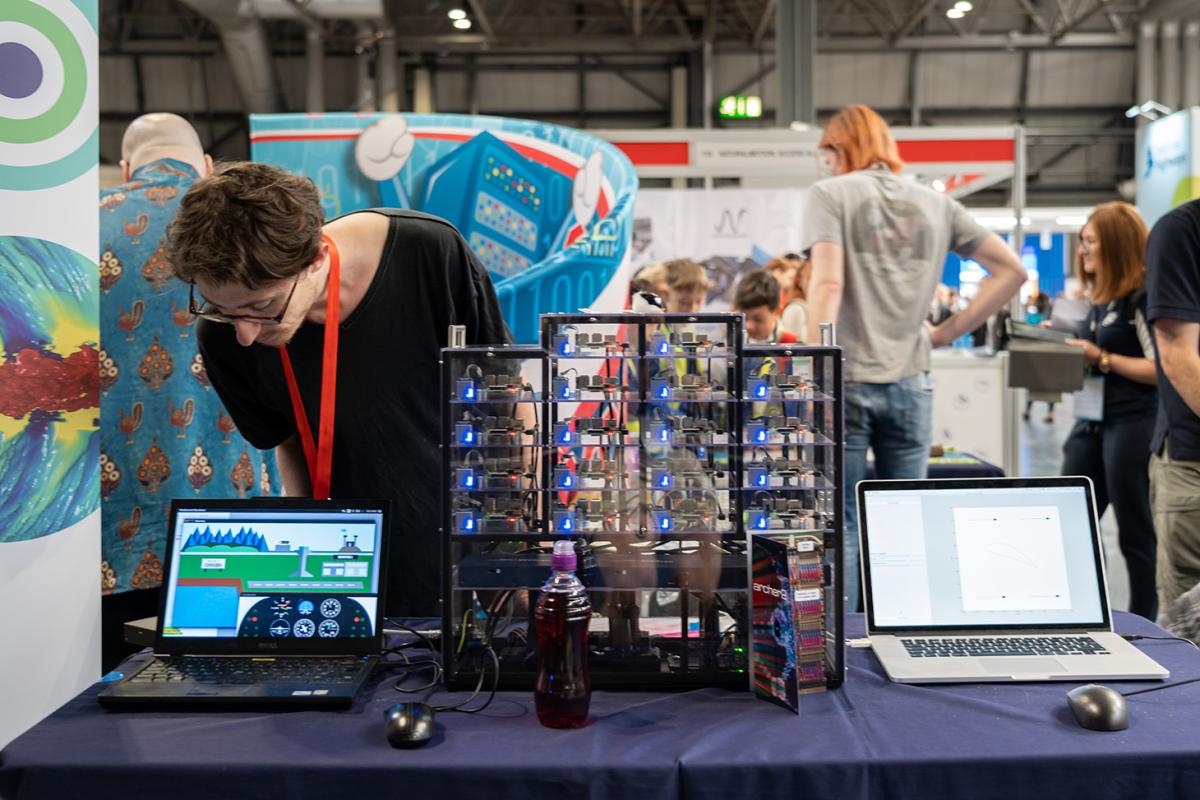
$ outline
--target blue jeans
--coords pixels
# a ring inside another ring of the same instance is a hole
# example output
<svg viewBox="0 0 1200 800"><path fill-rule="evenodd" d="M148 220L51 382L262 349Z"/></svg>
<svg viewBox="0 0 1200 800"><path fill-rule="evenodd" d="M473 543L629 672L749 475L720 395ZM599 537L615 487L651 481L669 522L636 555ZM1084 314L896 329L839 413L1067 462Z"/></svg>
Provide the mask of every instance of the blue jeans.
<svg viewBox="0 0 1200 800"><path fill-rule="evenodd" d="M856 498L856 484L865 477L867 449L873 450L877 478L885 479L926 478L929 449L932 438L932 385L927 372L888 384L845 383L844 399L846 435L844 463L844 493L845 542L843 554L846 612L861 610L860 591L861 576Z"/></svg>

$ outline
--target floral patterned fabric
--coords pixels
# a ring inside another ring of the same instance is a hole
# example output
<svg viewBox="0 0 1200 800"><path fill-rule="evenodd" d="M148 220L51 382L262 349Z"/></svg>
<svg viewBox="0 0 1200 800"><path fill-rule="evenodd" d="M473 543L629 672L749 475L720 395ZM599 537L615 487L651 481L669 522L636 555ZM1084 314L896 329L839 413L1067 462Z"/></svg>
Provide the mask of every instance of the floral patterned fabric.
<svg viewBox="0 0 1200 800"><path fill-rule="evenodd" d="M259 453L242 438L211 387L197 348L192 316L188 312L188 287L176 279L164 254L163 237L183 195L198 176L192 166L169 158L141 166L126 184L100 193L101 399L102 592L109 593L160 586L171 498L240 497L278 493L279 482L273 453Z"/></svg>

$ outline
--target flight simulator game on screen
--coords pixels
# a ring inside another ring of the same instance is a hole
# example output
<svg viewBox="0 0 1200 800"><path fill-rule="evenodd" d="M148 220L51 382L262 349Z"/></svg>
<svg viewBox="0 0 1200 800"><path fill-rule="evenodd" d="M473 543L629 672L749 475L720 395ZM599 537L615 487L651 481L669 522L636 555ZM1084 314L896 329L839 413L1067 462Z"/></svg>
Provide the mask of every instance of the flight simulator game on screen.
<svg viewBox="0 0 1200 800"><path fill-rule="evenodd" d="M167 637L336 638L374 636L378 610L379 572L378 552L382 527L382 510L358 509L349 510L277 509L246 511L183 509L177 515L171 550L163 633Z"/></svg>

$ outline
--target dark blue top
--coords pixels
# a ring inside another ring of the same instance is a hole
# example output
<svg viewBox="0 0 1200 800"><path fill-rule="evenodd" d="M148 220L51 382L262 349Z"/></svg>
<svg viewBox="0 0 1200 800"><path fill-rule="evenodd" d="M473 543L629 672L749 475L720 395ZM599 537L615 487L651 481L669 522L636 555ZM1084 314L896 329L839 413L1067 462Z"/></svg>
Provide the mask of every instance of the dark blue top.
<svg viewBox="0 0 1200 800"><path fill-rule="evenodd" d="M1191 201L1167 213L1155 225L1149 237L1147 253L1147 318L1152 323L1160 318L1200 324L1200 201ZM1161 404L1152 441L1153 453L1161 453L1165 436L1170 436L1172 458L1200 462L1200 422L1164 374L1154 341Z"/></svg>
<svg viewBox="0 0 1200 800"><path fill-rule="evenodd" d="M1153 357L1150 331L1146 318L1146 293L1140 289L1131 294L1104 304L1093 305L1084 336L1102 349L1114 354L1134 358ZM1158 393L1155 386L1144 384L1111 372L1104 376L1104 420L1114 420L1155 415L1158 405ZM1097 368L1092 367L1093 374L1100 374Z"/></svg>

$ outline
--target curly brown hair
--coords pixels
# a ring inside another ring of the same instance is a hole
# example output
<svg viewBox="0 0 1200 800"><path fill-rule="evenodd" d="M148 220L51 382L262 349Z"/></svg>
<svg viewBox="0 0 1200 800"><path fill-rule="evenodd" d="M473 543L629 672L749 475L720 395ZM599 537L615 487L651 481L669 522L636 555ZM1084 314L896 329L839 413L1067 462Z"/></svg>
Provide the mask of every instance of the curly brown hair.
<svg viewBox="0 0 1200 800"><path fill-rule="evenodd" d="M269 165L250 162L227 162L216 168L211 175L195 182L183 198L167 233L166 254L180 280L191 283L198 277L217 285L238 284L252 290L296 275L317 259L325 220L319 193L312 180Z"/></svg>

